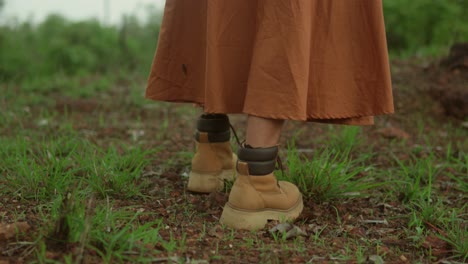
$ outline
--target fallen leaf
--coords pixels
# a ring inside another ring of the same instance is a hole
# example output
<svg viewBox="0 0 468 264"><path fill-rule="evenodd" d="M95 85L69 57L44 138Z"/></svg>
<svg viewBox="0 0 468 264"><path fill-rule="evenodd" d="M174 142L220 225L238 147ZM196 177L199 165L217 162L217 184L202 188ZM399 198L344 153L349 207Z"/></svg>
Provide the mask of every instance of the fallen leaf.
<svg viewBox="0 0 468 264"><path fill-rule="evenodd" d="M369 256L368 260L372 262L372 263L379 264L383 264L384 262L381 256L377 255L373 255Z"/></svg>
<svg viewBox="0 0 468 264"><path fill-rule="evenodd" d="M365 224L381 224L388 225L388 221L385 219L381 220L362 220L361 222Z"/></svg>
<svg viewBox="0 0 468 264"><path fill-rule="evenodd" d="M441 249L443 248L447 248L448 245L447 242L435 236L428 236L423 243L423 247L428 248L437 248Z"/></svg>
<svg viewBox="0 0 468 264"><path fill-rule="evenodd" d="M280 223L269 230L270 233L279 232L284 233L282 232L286 232L293 227L292 226L290 223Z"/></svg>
<svg viewBox="0 0 468 264"><path fill-rule="evenodd" d="M448 243L438 237L434 236L428 236L423 243L422 246L427 249L431 249L432 254L435 256L439 257L444 255L450 252L450 247Z"/></svg>
<svg viewBox="0 0 468 264"><path fill-rule="evenodd" d="M285 238L288 239L300 236L307 236L307 233L298 227L289 223L281 223L277 225L269 230L270 233L276 233L276 232L285 234Z"/></svg>
<svg viewBox="0 0 468 264"><path fill-rule="evenodd" d="M286 233L286 239L292 238L300 236L307 236L307 233L298 227L296 226L293 227L293 228Z"/></svg>
<svg viewBox="0 0 468 264"><path fill-rule="evenodd" d="M322 226L314 224L311 224L310 223L309 228L314 234L319 234L323 232L327 226L327 225Z"/></svg>
<svg viewBox="0 0 468 264"><path fill-rule="evenodd" d="M223 239L224 237L224 233L220 225L216 225L208 231L208 235L212 237L215 237L219 239Z"/></svg>
<svg viewBox="0 0 468 264"><path fill-rule="evenodd" d="M162 174L162 170L154 171L155 170L151 170L147 171L143 172L144 173L140 176L145 178L147 177L149 177L160 176Z"/></svg>

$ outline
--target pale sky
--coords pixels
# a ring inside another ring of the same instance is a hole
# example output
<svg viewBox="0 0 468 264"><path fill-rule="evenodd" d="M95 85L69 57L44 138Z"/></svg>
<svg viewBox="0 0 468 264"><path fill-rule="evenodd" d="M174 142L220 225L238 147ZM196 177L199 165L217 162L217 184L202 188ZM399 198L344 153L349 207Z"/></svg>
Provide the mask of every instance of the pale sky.
<svg viewBox="0 0 468 264"><path fill-rule="evenodd" d="M157 7L163 9L165 0L5 0L5 5L3 10L0 15L0 20L3 24L7 20L16 17L21 21L29 19L35 22L41 22L49 13L58 13L63 15L72 20L79 20L94 17L104 22L105 18L105 11L106 1L109 5L109 15L108 19L111 24L115 24L119 22L123 14L136 14L145 17L145 8L149 5L153 5Z"/></svg>

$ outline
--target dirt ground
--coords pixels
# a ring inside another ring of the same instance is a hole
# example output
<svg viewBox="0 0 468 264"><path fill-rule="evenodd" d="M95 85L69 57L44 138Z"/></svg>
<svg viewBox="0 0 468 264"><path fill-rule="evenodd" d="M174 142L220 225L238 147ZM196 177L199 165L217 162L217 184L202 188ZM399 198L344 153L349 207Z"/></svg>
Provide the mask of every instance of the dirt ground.
<svg viewBox="0 0 468 264"><path fill-rule="evenodd" d="M168 254L160 245L148 245L162 251L153 261L173 263L193 261L219 263L358 263L359 259L339 257L356 254L364 243L363 259L368 263L381 263L378 256L384 256L385 263L424 263L453 261L450 246L436 235L441 232L440 228L427 223L427 229L434 231L417 244L408 232L407 215L409 211L397 197L389 198L377 190L362 198L340 200L335 202L316 203L313 199L305 199L305 209L295 224L309 235L278 242L267 230L277 224L273 222L266 228L256 232L240 231L232 232L218 224L223 206L228 198L228 193L220 192L207 195L194 194L186 191L187 178L183 176L189 171L189 157L180 153L189 153L193 148L192 136L196 111L182 115L188 106L168 104L163 110L141 107L133 109L118 107L129 88L124 85L112 91L121 99L104 104L98 99L84 99L74 100L54 94L55 103L49 111L63 114L66 108L76 131L82 131L93 128L94 123L89 118L97 112L104 113L110 118L118 116L119 123L105 128L100 128L88 139L104 147L109 143L109 138L129 138L128 125L138 119L141 123L141 137L149 148L163 146L163 150L151 156L151 165L145 168L143 179L150 182L144 193L152 198L127 200L114 199L114 207L134 206L135 211L153 212L153 218L162 218L166 227L160 231L161 236L168 239L172 236L181 240L185 239L184 247ZM377 154L372 159L382 169L391 165L385 157L390 151L403 158L413 146L424 146L426 139L420 138L421 132L441 136L431 138L433 145L445 146L447 141L454 142L454 146L466 147L468 94L468 56L464 60L439 64L439 60L393 60L392 65L396 114L377 118L375 126L365 127L362 131L366 144L371 145ZM35 262L39 260L20 243L33 242L41 231L42 218L37 209L37 202L0 195L3 207L0 224L11 224L20 211L25 226L17 227L23 234L0 238L0 264ZM326 145L329 125L288 122L281 139L283 147L294 134L298 149L311 149ZM468 202L467 194L451 188L442 182L451 180L442 175L435 184L441 193L460 204ZM64 253L77 251L75 243L57 246L50 246L46 254L50 259L62 262ZM162 124L156 120L169 119L167 132L157 136L151 133ZM242 139L244 117L233 116L232 121ZM94 252L88 248L84 263L94 263L102 261ZM144 223L153 220L149 215L142 215L138 221ZM451 133L446 130L450 127L456 127L463 133ZM392 221L366 222L366 220L385 219ZM27 129L37 129L36 125L32 124ZM457 151L467 152L466 148ZM205 235L199 238L202 231Z"/></svg>

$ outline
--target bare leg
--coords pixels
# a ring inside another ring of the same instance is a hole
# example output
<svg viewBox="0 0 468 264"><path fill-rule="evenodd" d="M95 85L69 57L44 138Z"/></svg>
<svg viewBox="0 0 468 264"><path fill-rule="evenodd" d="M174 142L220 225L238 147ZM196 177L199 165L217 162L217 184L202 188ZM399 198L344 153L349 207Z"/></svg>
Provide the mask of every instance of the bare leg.
<svg viewBox="0 0 468 264"><path fill-rule="evenodd" d="M279 139L284 122L284 120L270 119L263 118L249 115L247 121L246 144L254 148L261 148L270 147L274 146L278 144Z"/></svg>

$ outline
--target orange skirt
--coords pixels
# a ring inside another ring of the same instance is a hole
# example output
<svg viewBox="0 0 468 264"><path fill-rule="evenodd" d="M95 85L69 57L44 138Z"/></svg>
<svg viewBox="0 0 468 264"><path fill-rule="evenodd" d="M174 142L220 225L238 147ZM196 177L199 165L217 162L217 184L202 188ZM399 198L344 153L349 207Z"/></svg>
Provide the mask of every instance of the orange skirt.
<svg viewBox="0 0 468 264"><path fill-rule="evenodd" d="M373 115L386 114L394 112L389 65L381 0L222 0L167 0L156 53L149 78L145 97L155 100L175 102L190 102L200 104L206 113L243 113L266 118L311 121L344 124L366 125L373 124Z"/></svg>

